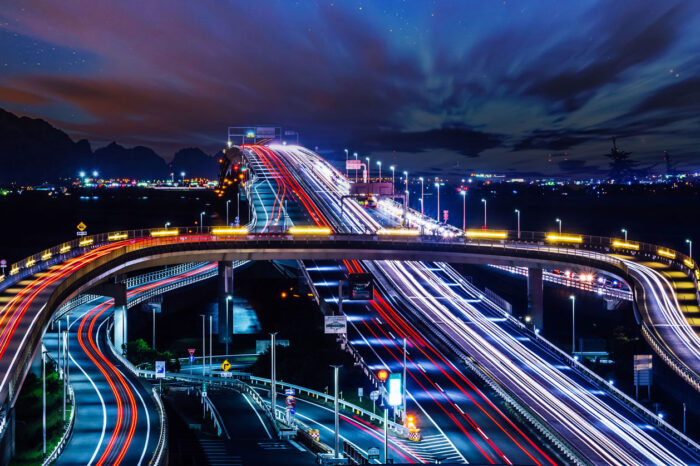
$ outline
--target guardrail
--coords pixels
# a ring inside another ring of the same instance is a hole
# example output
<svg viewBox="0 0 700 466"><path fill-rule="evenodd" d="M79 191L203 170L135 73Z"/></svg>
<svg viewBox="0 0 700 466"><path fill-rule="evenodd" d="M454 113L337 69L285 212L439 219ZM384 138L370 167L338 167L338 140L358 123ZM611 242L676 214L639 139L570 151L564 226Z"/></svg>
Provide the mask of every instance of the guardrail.
<svg viewBox="0 0 700 466"><path fill-rule="evenodd" d="M152 394L156 402L161 422L161 425L159 439L153 456L149 464L156 466L168 464L167 458L168 436L168 422L166 413L159 393L157 392L155 387L152 387Z"/></svg>
<svg viewBox="0 0 700 466"><path fill-rule="evenodd" d="M68 395L68 399L73 400L69 420L65 430L61 439L51 453L43 461L42 465L46 466L54 462L63 451L72 434L72 431L74 427L75 419L75 407L73 387L70 383L67 383ZM57 370L61 371L60 365L47 351L46 356L47 357L56 363Z"/></svg>
<svg viewBox="0 0 700 466"><path fill-rule="evenodd" d="M408 238L389 235L336 233L320 236L327 239L366 240L391 243L391 242L446 243L482 246L506 249L512 246L520 247L527 246L534 251L544 251L590 257L624 267L621 260L608 256L611 251L633 255L643 254L665 263L674 264L690 276L696 283L700 273L695 262L683 253L648 243L638 242L625 242L615 238L586 235L554 235L577 240L551 240L553 234L544 232L521 231L519 237L515 231L503 230L505 238L474 238L459 236L420 235ZM122 242L126 245L136 240L145 244L178 241L205 241L264 238L279 238L304 240L288 233L215 234L214 231L221 226L193 227L171 227L167 229L138 229L96 234L67 241L25 258L10 265L8 274L0 284L0 289L8 286L20 278L45 269L50 264L54 264L75 256L77 251L83 252L98 246L115 242ZM603 251L604 254L589 256L592 251ZM319 236L305 235L306 239L319 239Z"/></svg>

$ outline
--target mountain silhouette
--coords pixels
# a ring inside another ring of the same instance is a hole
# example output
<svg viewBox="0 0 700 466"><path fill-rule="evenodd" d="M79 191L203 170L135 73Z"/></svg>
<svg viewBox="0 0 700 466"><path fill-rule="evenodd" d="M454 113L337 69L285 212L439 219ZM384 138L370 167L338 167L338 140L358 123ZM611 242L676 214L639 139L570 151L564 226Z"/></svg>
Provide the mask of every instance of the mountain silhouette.
<svg viewBox="0 0 700 466"><path fill-rule="evenodd" d="M43 120L26 117L21 117L0 108L0 184L38 184L46 182L53 183L62 178L75 178L81 170L89 173L96 169L103 178L127 178L144 180L167 179L171 173L175 173L175 179L179 179L179 173L184 171L187 177L199 177L216 178L218 171L217 157L208 155L197 148L188 148L178 151L170 165L152 149L142 146L127 148L114 142L93 151L90 143L84 139L75 142L64 132Z"/></svg>

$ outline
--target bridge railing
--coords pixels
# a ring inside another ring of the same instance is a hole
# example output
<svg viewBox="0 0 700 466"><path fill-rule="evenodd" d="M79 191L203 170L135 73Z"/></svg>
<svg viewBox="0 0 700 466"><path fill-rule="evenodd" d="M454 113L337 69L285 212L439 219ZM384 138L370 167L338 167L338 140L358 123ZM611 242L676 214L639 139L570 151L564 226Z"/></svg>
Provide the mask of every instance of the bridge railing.
<svg viewBox="0 0 700 466"><path fill-rule="evenodd" d="M11 264L6 275L0 276L0 291L28 276L75 257L94 248L112 243L139 247L177 242L266 239L264 238L284 239L302 242L306 240L337 239L364 241L415 243L449 243L505 249L516 246L521 250L525 245L533 251L559 253L588 257L618 265L623 261L608 255L616 253L636 256L642 254L647 257L673 265L682 270L697 284L700 274L695 262L683 253L648 243L627 241L615 238L587 235L580 235L525 231L521 231L519 235L515 231L503 230L503 238L485 238L459 236L453 231L445 236L431 234L408 237L399 235L357 234L336 233L329 235L309 235L299 236L283 233L220 234L215 231L222 226L191 226L169 228L124 230L79 237L56 245Z"/></svg>

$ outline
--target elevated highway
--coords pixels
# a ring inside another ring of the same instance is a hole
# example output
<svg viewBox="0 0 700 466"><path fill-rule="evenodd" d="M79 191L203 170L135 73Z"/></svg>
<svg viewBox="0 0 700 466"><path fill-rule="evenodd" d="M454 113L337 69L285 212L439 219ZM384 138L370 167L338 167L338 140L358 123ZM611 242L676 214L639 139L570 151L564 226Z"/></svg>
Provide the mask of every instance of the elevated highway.
<svg viewBox="0 0 700 466"><path fill-rule="evenodd" d="M389 286L403 293L414 280L407 276L422 276L435 284L433 289L446 293L440 286L442 279L429 276L416 265L399 274L383 261L456 262L530 267L569 266L602 270L614 275L632 285L637 310L644 319L645 333L665 359L694 386L698 388L697 335L683 315L677 289L687 290L687 307L697 302L697 266L691 259L675 251L641 243L625 243L609 238L521 232L519 239L514 232L486 232L464 236L451 229L424 223L412 212L415 229L403 230L385 228L351 204L344 209L342 195L344 185L338 174L322 168L309 152L288 148L276 170L284 170L285 188L302 203L314 227L296 227L288 233L253 233L243 229L188 227L154 230L123 231L91 236L58 245L12 265L8 276L0 284L3 309L0 318L0 397L5 414L11 410L23 378L55 311L65 302L116 274L167 264L196 261L220 261L276 259L354 261L357 268L364 268L358 261L377 263ZM657 458L664 463L675 463L677 458L697 458L697 446L660 422L677 440L659 443L660 433L652 434L616 415L615 421L632 432L610 440L621 449L612 453L620 458ZM600 413L579 408L586 398L568 400L593 430ZM414 308L410 310L426 317L437 312L452 320L453 310L438 308ZM574 434L575 426L560 426L562 434L582 438L594 430ZM560 388L550 387L553 394L561 390L561 373L556 378L537 382L542 389L555 379ZM462 325L454 321L452 338L464 338ZM646 439L630 446L624 443L635 437ZM678 455L666 453L680 447ZM276 219L281 215L278 203ZM507 357L518 357L516 351Z"/></svg>

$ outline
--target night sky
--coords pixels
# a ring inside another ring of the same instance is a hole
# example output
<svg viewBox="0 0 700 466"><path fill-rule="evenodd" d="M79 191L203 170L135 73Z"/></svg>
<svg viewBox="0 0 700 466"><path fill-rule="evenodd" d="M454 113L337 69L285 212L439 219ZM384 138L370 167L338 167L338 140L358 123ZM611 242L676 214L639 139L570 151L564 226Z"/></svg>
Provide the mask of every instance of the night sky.
<svg viewBox="0 0 700 466"><path fill-rule="evenodd" d="M0 11L0 106L21 115L45 118L77 139L87 137L95 147L114 140L127 145L148 145L168 159L180 147L198 146L212 153L224 145L227 125L274 124L301 131L301 142L329 156L344 157L343 147L422 173L485 171L596 175L608 171L609 161L602 155L610 150L612 136L645 168L664 172L663 150L668 149L679 169L700 169L700 2L646 1L357 1L294 2L290 1L156 0L83 1L2 0Z"/></svg>

